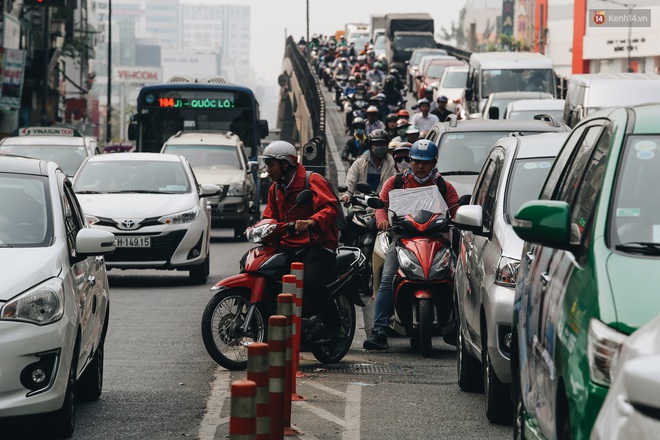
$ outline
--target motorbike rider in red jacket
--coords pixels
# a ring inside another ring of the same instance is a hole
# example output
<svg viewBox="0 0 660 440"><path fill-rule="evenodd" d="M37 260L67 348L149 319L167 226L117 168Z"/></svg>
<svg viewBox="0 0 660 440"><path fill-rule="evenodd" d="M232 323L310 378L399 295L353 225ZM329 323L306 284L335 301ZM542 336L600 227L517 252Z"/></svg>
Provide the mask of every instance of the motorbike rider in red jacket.
<svg viewBox="0 0 660 440"><path fill-rule="evenodd" d="M286 235L282 238L280 247L291 252L292 261L304 263L304 301L310 301L318 312L325 326L326 334L313 335L318 339L328 338L336 333L339 327L339 316L335 303L325 290L336 258L335 252L338 246L338 230L335 222L339 213L335 195L327 180L319 174L313 172L309 178L309 188L313 194L313 200L310 204L296 206L296 197L305 188L306 170L298 161L297 149L291 144L284 141L274 141L265 148L261 156L265 163L269 177L275 182L269 189L267 205L263 213L263 219L274 219L279 222L295 222L296 235Z"/></svg>
<svg viewBox="0 0 660 440"><path fill-rule="evenodd" d="M425 139L414 142L410 151L410 168L403 173L401 189L422 187L427 186L444 184L447 192L443 196L453 218L458 207L458 195L454 187L443 179L435 167L437 160L438 148L434 142ZM384 350L389 348L385 331L390 318L394 311L394 298L393 283L399 264L393 243L389 248L384 262L380 285L377 293L374 312L374 326L370 336L362 345L366 350ZM389 192L395 188L396 175L386 181L378 197L388 206L389 202ZM390 226L385 209L377 209L376 214L377 228L382 231L388 230Z"/></svg>

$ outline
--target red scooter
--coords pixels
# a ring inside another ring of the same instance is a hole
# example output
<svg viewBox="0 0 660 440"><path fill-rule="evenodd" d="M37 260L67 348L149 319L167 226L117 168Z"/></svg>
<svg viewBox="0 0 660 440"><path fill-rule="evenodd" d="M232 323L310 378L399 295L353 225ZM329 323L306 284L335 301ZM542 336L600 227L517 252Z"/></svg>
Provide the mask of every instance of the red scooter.
<svg viewBox="0 0 660 440"><path fill-rule="evenodd" d="M451 218L448 213L435 213L423 210L419 210L402 217L393 216L391 231L397 236L397 241L389 245L395 245L399 264L399 268L393 282L394 294L395 314L390 320L390 330L399 335L411 337L411 345L420 351L422 356L427 357L431 355L432 347L432 337L449 335L454 329L455 325L453 301L453 273L451 243L448 233L451 227ZM374 208L384 208L384 203L376 197L368 197L368 205Z"/></svg>
<svg viewBox="0 0 660 440"><path fill-rule="evenodd" d="M263 244L248 251L240 261L240 273L219 281L211 290L216 292L204 310L201 327L204 345L211 356L218 364L230 370L246 369L247 365L247 344L267 341L268 318L277 311L277 295L282 292L282 276L289 273L291 262L291 252L278 247L284 234L295 235L294 222L280 222L270 219L260 221L246 231L247 240ZM337 334L325 339L315 338L323 324L313 307L303 298L303 314L301 334L301 351L311 351L317 360L323 363L335 363L340 361L350 349L356 329L356 314L354 305L364 306L359 293L367 291L368 270L365 257L358 248L341 246L337 252L335 265L331 268L333 281L325 288L334 300L339 312L341 329ZM296 198L297 205L309 203L312 197L311 190L304 190ZM309 241L309 235L301 236L301 244Z"/></svg>

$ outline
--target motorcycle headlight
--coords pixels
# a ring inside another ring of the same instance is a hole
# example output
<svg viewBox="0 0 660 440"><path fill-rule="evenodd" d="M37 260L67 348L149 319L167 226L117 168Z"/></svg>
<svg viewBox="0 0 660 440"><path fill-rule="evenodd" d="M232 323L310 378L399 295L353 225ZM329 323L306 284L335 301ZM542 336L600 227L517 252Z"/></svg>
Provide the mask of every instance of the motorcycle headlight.
<svg viewBox="0 0 660 440"><path fill-rule="evenodd" d="M13 321L22 321L42 326L58 321L63 316L64 306L64 293L62 280L58 278L53 278L17 296L10 300L0 308L0 320Z"/></svg>
<svg viewBox="0 0 660 440"><path fill-rule="evenodd" d="M505 257L501 257L495 279L495 283L501 286L515 288L517 276L520 265L520 260Z"/></svg>
<svg viewBox="0 0 660 440"><path fill-rule="evenodd" d="M588 337L588 345L587 349L591 380L595 383L602 386L609 387L611 382L613 369L612 367L619 355L619 351L622 344L627 339L627 335L617 331L596 319L591 319L589 324Z"/></svg>
<svg viewBox="0 0 660 440"><path fill-rule="evenodd" d="M246 194L245 186L244 182L238 181L236 182L232 182L229 187L228 190L227 195L230 196L242 196Z"/></svg>
<svg viewBox="0 0 660 440"><path fill-rule="evenodd" d="M425 278L422 268L417 259L411 252L407 250L402 248L397 248L397 255L399 264L406 277L417 280L424 280Z"/></svg>
<svg viewBox="0 0 660 440"><path fill-rule="evenodd" d="M262 242L263 238L270 234L276 229L277 225L273 223L274 224L267 224L254 227L249 227L246 231L246 239L255 243L259 243Z"/></svg>
<svg viewBox="0 0 660 440"><path fill-rule="evenodd" d="M160 217L158 220L161 223L170 225L171 224L178 224L189 223L195 220L199 213L199 209L196 205L194 208L186 211L165 216Z"/></svg>
<svg viewBox="0 0 660 440"><path fill-rule="evenodd" d="M435 254L429 274L429 279L441 279L445 277L449 268L451 264L451 251L448 247Z"/></svg>

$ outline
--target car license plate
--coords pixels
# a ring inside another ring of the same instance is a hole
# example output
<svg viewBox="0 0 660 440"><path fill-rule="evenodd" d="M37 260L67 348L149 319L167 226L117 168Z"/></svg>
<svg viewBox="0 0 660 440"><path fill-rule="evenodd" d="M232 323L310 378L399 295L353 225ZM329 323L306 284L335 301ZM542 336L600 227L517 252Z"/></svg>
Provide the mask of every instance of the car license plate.
<svg viewBox="0 0 660 440"><path fill-rule="evenodd" d="M130 248L145 248L150 247L151 243L150 237L135 236L137 237L116 237L117 247Z"/></svg>

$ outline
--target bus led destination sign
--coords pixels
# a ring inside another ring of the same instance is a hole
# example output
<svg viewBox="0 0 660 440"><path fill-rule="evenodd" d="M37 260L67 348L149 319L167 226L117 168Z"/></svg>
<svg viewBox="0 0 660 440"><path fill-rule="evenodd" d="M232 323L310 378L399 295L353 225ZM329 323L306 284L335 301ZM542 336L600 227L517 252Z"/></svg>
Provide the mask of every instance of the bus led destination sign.
<svg viewBox="0 0 660 440"><path fill-rule="evenodd" d="M165 98L157 98L158 107L165 108L187 108L214 109L233 108L235 107L235 103L233 99L201 98Z"/></svg>

